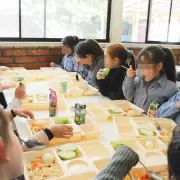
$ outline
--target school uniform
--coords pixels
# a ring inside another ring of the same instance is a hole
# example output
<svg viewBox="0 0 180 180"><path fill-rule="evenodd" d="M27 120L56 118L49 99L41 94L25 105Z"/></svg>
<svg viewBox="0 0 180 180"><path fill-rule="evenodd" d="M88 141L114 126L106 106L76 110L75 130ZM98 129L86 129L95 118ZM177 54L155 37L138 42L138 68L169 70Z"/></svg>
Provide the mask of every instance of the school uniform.
<svg viewBox="0 0 180 180"><path fill-rule="evenodd" d="M138 77L132 78L127 77L124 79L123 86L123 92L126 99L132 102L139 107L145 110L146 112L148 109L150 104L157 98L161 101L161 105L162 104L165 102L172 96L177 92L177 88L175 83L167 79L167 77L165 73L163 71L160 76L156 78L152 81L150 82L145 82L143 78Z"/></svg>
<svg viewBox="0 0 180 180"><path fill-rule="evenodd" d="M180 109L177 108L177 102L180 102L180 91L178 91L175 95L171 97L168 101L160 106L160 107L157 111L156 115L157 117L166 118L170 118L174 120L177 124L180 124Z"/></svg>
<svg viewBox="0 0 180 180"><path fill-rule="evenodd" d="M76 61L76 58L74 54L70 55L64 55L64 56L60 65L57 65L57 67L61 67L63 69L68 72L76 72L80 74L80 75L87 76L88 72L89 71L85 68L80 66L79 67Z"/></svg>
<svg viewBox="0 0 180 180"><path fill-rule="evenodd" d="M100 93L104 96L106 96L112 100L116 100L125 99L123 92L122 87L123 82L126 75L126 69L122 68L113 68L115 69L111 69L108 75L105 79L97 80L98 90L99 88Z"/></svg>
<svg viewBox="0 0 180 180"><path fill-rule="evenodd" d="M88 70L88 74L85 80L92 86L95 87L97 87L96 77L97 73L99 70L104 68L104 56L102 55L103 56L98 56L93 62L92 67L91 65L89 72Z"/></svg>

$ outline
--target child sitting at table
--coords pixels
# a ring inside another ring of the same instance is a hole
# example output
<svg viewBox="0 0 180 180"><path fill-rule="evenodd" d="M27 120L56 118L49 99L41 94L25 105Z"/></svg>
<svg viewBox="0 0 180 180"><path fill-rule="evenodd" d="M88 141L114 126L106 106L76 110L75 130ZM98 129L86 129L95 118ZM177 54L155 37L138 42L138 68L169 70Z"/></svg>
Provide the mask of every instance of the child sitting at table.
<svg viewBox="0 0 180 180"><path fill-rule="evenodd" d="M18 110L10 111L5 111L2 109L0 109L0 179L5 180L11 180L16 178L19 176L23 175L24 171L23 163L23 149L26 149L24 145L22 150L22 147L19 141L11 129L9 121L13 119L14 115L20 116L24 117L29 116L30 112L26 110ZM41 131L32 137L32 139L34 139L46 145L48 144L50 140L54 137L59 138L70 138L73 134L73 129L71 126L63 125L52 125L52 126Z"/></svg>
<svg viewBox="0 0 180 180"><path fill-rule="evenodd" d="M103 50L100 45L99 45L97 41L91 39L87 39L89 40L82 41L77 44L75 51L77 62L81 65L86 65L90 67L89 69L90 69L86 78L86 79L89 83L91 85L95 87L97 86L96 81L96 75L99 70L103 68L104 68L104 54Z"/></svg>
<svg viewBox="0 0 180 180"><path fill-rule="evenodd" d="M175 95L170 98L166 103L162 104L158 110L157 111L156 115L157 117L166 118L170 118L174 120L177 124L180 124L180 91L178 91Z"/></svg>
<svg viewBox="0 0 180 180"><path fill-rule="evenodd" d="M121 44L116 44L106 47L104 55L105 55L104 60L105 67L108 68L109 73L108 74L105 78L104 71L107 69L100 69L97 74L97 83L100 93L104 96L106 96L113 100L124 99L124 95L122 89L122 87L123 81L126 75L127 70L126 69L127 67L128 69L131 64L135 69L135 60L134 56L131 51L128 51L125 46L124 46Z"/></svg>
<svg viewBox="0 0 180 180"><path fill-rule="evenodd" d="M132 102L136 105L143 109L147 112L150 105L157 97L161 103L165 102L172 96L177 92L176 84L175 69L174 58L172 53L168 48L164 48L156 46L150 46L145 48L141 51L137 57L138 71L141 75L140 77L136 76L136 72L131 65L127 72L127 76L124 80L123 85L123 92L126 99Z"/></svg>
<svg viewBox="0 0 180 180"><path fill-rule="evenodd" d="M59 65L52 62L50 64L51 67L60 67L66 71L69 72L77 72L81 75L86 77L88 72L84 67L79 65L76 61L76 56L75 58L74 50L76 46L79 42L79 38L76 36L67 36L63 38L62 42L63 46L62 47L62 54L65 54L63 58L61 63Z"/></svg>

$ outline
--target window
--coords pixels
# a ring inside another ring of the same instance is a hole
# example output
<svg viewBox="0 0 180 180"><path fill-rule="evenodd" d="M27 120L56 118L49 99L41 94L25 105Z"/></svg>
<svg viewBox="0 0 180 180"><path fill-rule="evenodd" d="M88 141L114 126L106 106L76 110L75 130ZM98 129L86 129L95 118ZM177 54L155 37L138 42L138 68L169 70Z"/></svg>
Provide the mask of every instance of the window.
<svg viewBox="0 0 180 180"><path fill-rule="evenodd" d="M30 40L33 39L35 40L40 39L47 39L59 40L65 36L70 35L75 35L82 39L91 38L101 40L108 40L109 36L110 14L111 4L111 0L46 0L0 0L1 5L0 18L0 22L2 26L0 30L0 38L5 37L3 38L13 37L11 38L26 39Z"/></svg>
<svg viewBox="0 0 180 180"><path fill-rule="evenodd" d="M123 8L123 16L122 29L123 27L122 40L124 42L134 42L157 43L161 42L166 43L179 43L180 41L180 1L178 0L124 0L123 3L124 3Z"/></svg>
<svg viewBox="0 0 180 180"><path fill-rule="evenodd" d="M167 38L168 29L169 21L170 7L171 1L169 0L152 0L151 10L150 15L149 29L148 40L153 41L159 41L166 42Z"/></svg>
<svg viewBox="0 0 180 180"><path fill-rule="evenodd" d="M124 0L123 5L123 11L122 34L122 41L129 42L145 42L146 28L147 22L148 4L148 0Z"/></svg>
<svg viewBox="0 0 180 180"><path fill-rule="evenodd" d="M1 24L0 31L0 36L3 37L18 37L19 35L19 1L17 0L0 0L0 26Z"/></svg>
<svg viewBox="0 0 180 180"><path fill-rule="evenodd" d="M168 42L180 42L180 1L178 0L173 0L172 9L171 15L170 26L169 31Z"/></svg>

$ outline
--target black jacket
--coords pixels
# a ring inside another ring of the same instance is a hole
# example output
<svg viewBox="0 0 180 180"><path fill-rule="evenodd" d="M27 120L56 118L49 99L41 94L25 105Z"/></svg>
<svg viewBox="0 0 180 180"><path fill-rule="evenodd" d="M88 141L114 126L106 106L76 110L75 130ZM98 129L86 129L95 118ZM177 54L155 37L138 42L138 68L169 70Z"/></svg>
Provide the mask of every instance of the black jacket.
<svg viewBox="0 0 180 180"><path fill-rule="evenodd" d="M122 68L114 68L116 69L111 69L108 75L105 79L101 80L97 80L97 84L100 92L103 96L107 96L108 97L112 100L116 100L125 99L122 89L122 85L125 77L126 75L126 69Z"/></svg>

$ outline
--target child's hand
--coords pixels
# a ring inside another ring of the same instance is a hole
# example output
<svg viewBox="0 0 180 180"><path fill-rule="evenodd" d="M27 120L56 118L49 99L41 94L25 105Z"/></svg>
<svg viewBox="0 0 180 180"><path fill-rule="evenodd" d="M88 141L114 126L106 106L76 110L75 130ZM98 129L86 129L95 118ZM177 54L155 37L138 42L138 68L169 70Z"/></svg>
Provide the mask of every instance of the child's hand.
<svg viewBox="0 0 180 180"><path fill-rule="evenodd" d="M136 76L136 71L133 70L132 65L130 65L130 67L127 71L127 77L132 78Z"/></svg>
<svg viewBox="0 0 180 180"><path fill-rule="evenodd" d="M103 69L100 69L97 74L96 76L98 80L104 79L104 74Z"/></svg>
<svg viewBox="0 0 180 180"><path fill-rule="evenodd" d="M17 109L13 110L16 116L22 117L28 119L28 118L33 119L34 119L34 115L31 111L27 110L20 109Z"/></svg>
<svg viewBox="0 0 180 180"><path fill-rule="evenodd" d="M16 88L15 93L15 98L18 98L16 99L22 100L25 96L26 94L25 87L22 83L21 86L20 84L18 88Z"/></svg>
<svg viewBox="0 0 180 180"><path fill-rule="evenodd" d="M73 135L73 130L72 126L64 125L54 125L49 128L53 134L55 136L53 137L60 138L71 138Z"/></svg>
<svg viewBox="0 0 180 180"><path fill-rule="evenodd" d="M56 64L53 62L51 62L50 65L52 67L56 67Z"/></svg>

